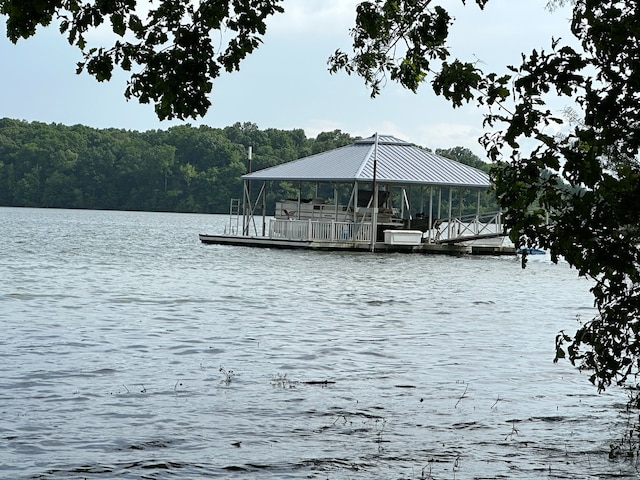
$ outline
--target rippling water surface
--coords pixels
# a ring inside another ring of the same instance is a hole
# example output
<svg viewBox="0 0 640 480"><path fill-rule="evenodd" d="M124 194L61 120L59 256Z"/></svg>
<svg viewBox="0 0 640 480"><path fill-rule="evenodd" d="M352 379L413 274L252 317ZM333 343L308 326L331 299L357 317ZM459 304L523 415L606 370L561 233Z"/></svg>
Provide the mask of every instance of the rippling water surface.
<svg viewBox="0 0 640 480"><path fill-rule="evenodd" d="M623 435L625 393L613 390L599 396L586 378L565 363L552 364L554 338L559 329L575 330L576 318L593 315L589 285L566 266L534 257L525 271L515 258L318 253L201 245L197 233L222 233L225 216L1 208L0 213L0 360L0 478L77 479L144 478L305 478L342 479L637 478L633 464L608 461L609 444Z"/></svg>

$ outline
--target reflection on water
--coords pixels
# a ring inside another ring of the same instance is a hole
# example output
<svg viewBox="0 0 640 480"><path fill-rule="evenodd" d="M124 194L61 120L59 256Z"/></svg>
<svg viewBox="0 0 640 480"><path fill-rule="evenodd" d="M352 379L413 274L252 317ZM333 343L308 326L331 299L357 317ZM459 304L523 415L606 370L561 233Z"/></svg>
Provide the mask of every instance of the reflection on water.
<svg viewBox="0 0 640 480"><path fill-rule="evenodd" d="M0 255L0 346L0 437L2 444L1 478L272 478L391 479L556 478L636 478L634 465L608 461L609 443L623 435L625 394L614 390L598 396L584 376L565 363L552 364L554 336L561 329L574 330L577 318L593 315L588 283L564 266L533 256L524 272L515 258L490 258L326 253L252 249L199 244L197 233L221 233L227 218L219 216L0 208L0 230L5 234Z"/></svg>

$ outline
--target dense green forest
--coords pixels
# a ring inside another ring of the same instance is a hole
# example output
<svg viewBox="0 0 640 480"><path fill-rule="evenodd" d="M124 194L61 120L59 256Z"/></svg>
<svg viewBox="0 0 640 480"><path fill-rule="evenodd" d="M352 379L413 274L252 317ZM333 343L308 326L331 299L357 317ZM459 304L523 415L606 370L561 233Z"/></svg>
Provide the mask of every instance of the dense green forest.
<svg viewBox="0 0 640 480"><path fill-rule="evenodd" d="M250 145L253 150L252 170L257 170L352 143L356 138L338 130L320 133L316 138L307 138L302 129L287 130L269 129L261 130L253 123L239 123L223 128L184 125L172 127L167 130L133 131L118 129L97 129L80 125L71 126L5 119L0 119L0 206L12 206L214 213L228 213L230 198L241 198L242 188L241 175L247 172L247 153ZM489 166L467 149L458 147L447 150L436 150L439 154L486 170ZM282 182L270 188L268 202L284 197L296 195L293 185Z"/></svg>

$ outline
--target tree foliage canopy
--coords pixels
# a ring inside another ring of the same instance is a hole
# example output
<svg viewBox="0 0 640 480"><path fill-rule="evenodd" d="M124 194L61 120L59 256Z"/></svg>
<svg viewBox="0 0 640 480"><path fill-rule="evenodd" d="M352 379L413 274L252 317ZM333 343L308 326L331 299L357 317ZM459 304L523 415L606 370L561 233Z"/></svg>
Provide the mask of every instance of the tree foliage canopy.
<svg viewBox="0 0 640 480"><path fill-rule="evenodd" d="M202 0L196 3L189 0L162 0L155 2L132 0L96 0L92 2L79 0L0 0L0 13L7 15L7 37L14 42L34 35L39 26L45 26L55 22L70 44L77 46L83 52L84 60L78 64L78 73L85 70L99 81L110 80L115 65L132 73L125 92L127 98L136 97L142 103L154 102L157 115L160 119L185 118L204 116L211 104L209 97L213 87L213 81L224 70L229 72L239 69L241 61L258 47L266 30L266 18L282 11L281 0ZM108 22L114 34L114 43L110 46L90 46L86 34ZM147 14L142 12L151 4Z"/></svg>

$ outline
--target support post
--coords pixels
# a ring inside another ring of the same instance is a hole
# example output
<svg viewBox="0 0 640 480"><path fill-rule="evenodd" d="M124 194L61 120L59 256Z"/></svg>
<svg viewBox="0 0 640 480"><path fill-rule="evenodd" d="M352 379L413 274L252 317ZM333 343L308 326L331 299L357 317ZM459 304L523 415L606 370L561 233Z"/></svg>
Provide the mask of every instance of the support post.
<svg viewBox="0 0 640 480"><path fill-rule="evenodd" d="M248 209L252 210L251 189L251 180L247 179L245 182L245 194L246 200L243 200L243 235L249 235L249 231L252 214L253 213L249 214L247 208L248 203ZM247 172L248 174L252 173L252 146L248 146L248 157ZM246 216L246 222L245 219L245 214Z"/></svg>
<svg viewBox="0 0 640 480"><path fill-rule="evenodd" d="M262 201L263 199L262 210L263 215L262 224L262 235L265 236L266 234L266 200L267 186L267 182L265 181L263 185L263 194Z"/></svg>
<svg viewBox="0 0 640 480"><path fill-rule="evenodd" d="M247 235L248 226L247 211L247 200L246 202L247 194L247 182L246 178L243 182L243 193L242 210L243 214L242 219L242 235L245 236Z"/></svg>
<svg viewBox="0 0 640 480"><path fill-rule="evenodd" d="M451 238L451 234L452 228L451 230L452 212L452 193L453 191L451 187L449 187L449 197L448 216L447 235L447 239L450 240Z"/></svg>
<svg viewBox="0 0 640 480"><path fill-rule="evenodd" d="M352 197L353 199L353 205L352 209L353 213L353 223L355 224L358 220L357 216L358 208L358 191L359 187L357 182L354 182L353 193Z"/></svg>
<svg viewBox="0 0 640 480"><path fill-rule="evenodd" d="M375 252L375 244L377 240L377 226L378 204L377 179L377 166L378 136L377 131L375 135L374 151L373 174L373 192L372 190L373 204L372 217L371 221L372 225L371 252Z"/></svg>
<svg viewBox="0 0 640 480"><path fill-rule="evenodd" d="M428 227L429 228L428 235L428 244L432 243L433 229L433 215L432 211L433 201L433 185L430 186L429 205Z"/></svg>

